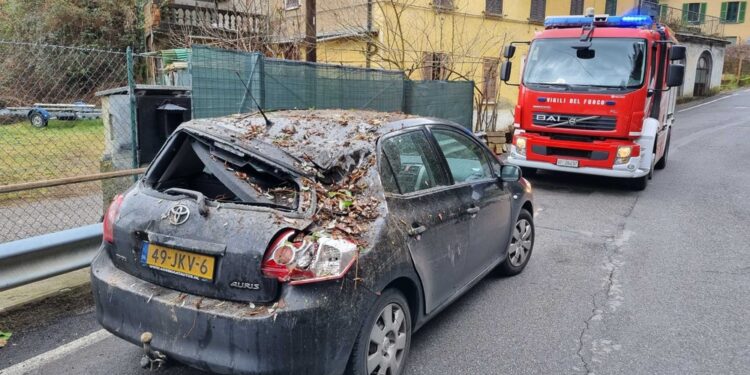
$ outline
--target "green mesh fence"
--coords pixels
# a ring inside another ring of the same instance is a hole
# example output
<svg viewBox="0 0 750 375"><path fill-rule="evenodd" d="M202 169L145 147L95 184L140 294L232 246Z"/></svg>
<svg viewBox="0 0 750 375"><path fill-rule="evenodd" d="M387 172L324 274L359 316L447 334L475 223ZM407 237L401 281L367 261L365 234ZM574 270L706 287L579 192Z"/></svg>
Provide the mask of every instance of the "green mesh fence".
<svg viewBox="0 0 750 375"><path fill-rule="evenodd" d="M193 50L190 68L192 76L192 96L193 118L207 118L254 111L255 109L251 96L260 101L261 85L260 75L261 54L217 49L200 46L193 46ZM250 89L246 89L245 84Z"/></svg>
<svg viewBox="0 0 750 375"><path fill-rule="evenodd" d="M275 59L264 59L263 64L264 85L263 89L265 106L270 109L310 108L327 109L335 108L348 109L368 109L393 112L402 110L404 81L402 72L367 69Z"/></svg>
<svg viewBox="0 0 750 375"><path fill-rule="evenodd" d="M266 58L256 53L223 50L202 46L194 46L191 59L193 118L206 118L255 111L254 97L264 109L272 110L295 109L367 109L392 112L403 112L451 120L470 128L472 121L473 82L415 81L406 81L402 72L339 66L335 65Z"/></svg>
<svg viewBox="0 0 750 375"><path fill-rule="evenodd" d="M474 83L470 81L405 81L405 88L404 112L417 115L440 118L458 123L471 130L473 118L473 101Z"/></svg>

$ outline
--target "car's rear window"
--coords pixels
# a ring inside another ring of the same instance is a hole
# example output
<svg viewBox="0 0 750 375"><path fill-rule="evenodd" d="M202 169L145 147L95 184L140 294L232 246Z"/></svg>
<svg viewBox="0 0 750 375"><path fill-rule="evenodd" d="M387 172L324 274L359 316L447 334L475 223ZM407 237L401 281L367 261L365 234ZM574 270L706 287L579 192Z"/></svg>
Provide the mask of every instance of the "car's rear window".
<svg viewBox="0 0 750 375"><path fill-rule="evenodd" d="M156 160L147 177L146 182L158 191L169 193L172 188L195 191L201 193L208 199L217 201L274 207L289 210L296 210L299 205L299 185L291 174L286 173L278 167L262 161L249 154L215 140L182 133L172 139Z"/></svg>

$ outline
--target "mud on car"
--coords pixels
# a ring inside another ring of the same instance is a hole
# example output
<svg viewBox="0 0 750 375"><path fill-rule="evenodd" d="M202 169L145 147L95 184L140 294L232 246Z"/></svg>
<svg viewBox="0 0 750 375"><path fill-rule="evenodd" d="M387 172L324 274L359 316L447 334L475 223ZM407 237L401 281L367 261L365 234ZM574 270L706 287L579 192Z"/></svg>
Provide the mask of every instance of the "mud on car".
<svg viewBox="0 0 750 375"><path fill-rule="evenodd" d="M126 192L116 197L105 216L103 244L91 267L97 319L110 332L147 350L142 365L156 368L168 359L217 373L270 374L402 374L408 355L412 333L491 271L509 275L519 274L528 263L535 242L531 185L521 177L519 167L504 165L467 130L451 122L389 113L329 110L275 112L268 125L258 114L198 120L183 124L168 140L143 177Z"/></svg>

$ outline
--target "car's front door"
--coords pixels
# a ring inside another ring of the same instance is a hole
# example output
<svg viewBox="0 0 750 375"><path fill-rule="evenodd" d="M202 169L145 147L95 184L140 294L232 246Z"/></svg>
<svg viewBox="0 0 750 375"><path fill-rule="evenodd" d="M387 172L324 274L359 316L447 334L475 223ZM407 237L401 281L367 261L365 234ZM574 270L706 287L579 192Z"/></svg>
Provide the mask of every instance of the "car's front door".
<svg viewBox="0 0 750 375"><path fill-rule="evenodd" d="M390 225L408 246L416 270L421 280L425 296L425 313L429 314L451 297L459 287L463 267L462 254L468 250L469 222L461 209L460 193L451 184L442 162L423 127L387 135L380 142L379 168L388 203Z"/></svg>
<svg viewBox="0 0 750 375"><path fill-rule="evenodd" d="M506 251L510 234L511 215L510 192L493 173L493 163L497 163L476 140L460 131L450 127L440 126L432 126L430 130L445 160L454 184L460 189L463 210L470 218L469 243L469 251L465 253L464 267L462 286L473 281L502 257Z"/></svg>

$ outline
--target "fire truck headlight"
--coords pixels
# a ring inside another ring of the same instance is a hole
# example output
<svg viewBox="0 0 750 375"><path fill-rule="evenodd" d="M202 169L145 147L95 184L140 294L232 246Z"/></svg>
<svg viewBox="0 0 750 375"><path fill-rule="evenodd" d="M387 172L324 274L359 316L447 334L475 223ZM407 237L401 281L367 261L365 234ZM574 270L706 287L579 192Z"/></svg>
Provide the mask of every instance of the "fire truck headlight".
<svg viewBox="0 0 750 375"><path fill-rule="evenodd" d="M632 154L632 147L630 146L620 146L617 150L617 156L615 162L615 164L624 164L628 163Z"/></svg>
<svg viewBox="0 0 750 375"><path fill-rule="evenodd" d="M524 137L517 136L515 140L515 144L517 152L522 155L526 155L526 138Z"/></svg>

